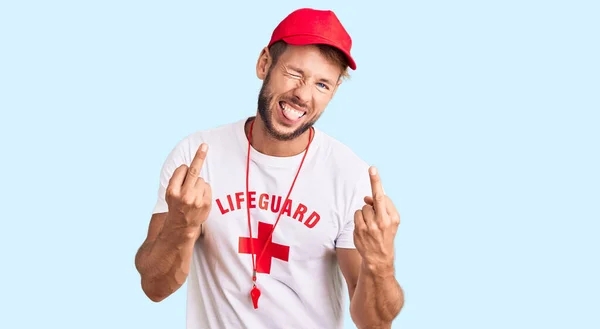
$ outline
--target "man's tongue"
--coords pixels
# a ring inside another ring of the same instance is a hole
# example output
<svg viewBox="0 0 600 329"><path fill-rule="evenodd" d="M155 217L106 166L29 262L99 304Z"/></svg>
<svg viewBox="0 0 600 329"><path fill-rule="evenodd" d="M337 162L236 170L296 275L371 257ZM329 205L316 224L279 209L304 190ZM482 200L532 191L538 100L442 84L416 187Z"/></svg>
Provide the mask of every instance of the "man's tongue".
<svg viewBox="0 0 600 329"><path fill-rule="evenodd" d="M288 119L292 121L296 121L302 117L305 113L303 112L298 111L294 109L285 102L280 102L280 106L282 110L284 116Z"/></svg>

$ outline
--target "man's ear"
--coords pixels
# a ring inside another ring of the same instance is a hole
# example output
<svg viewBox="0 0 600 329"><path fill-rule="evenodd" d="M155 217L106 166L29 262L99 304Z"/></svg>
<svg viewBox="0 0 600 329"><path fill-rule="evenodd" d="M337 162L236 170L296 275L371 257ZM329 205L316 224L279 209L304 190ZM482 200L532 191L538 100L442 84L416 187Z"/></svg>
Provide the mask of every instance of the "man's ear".
<svg viewBox="0 0 600 329"><path fill-rule="evenodd" d="M272 63L272 58L269 51L268 47L264 47L266 48L263 48L260 54L257 62L256 69L257 76L260 80L264 80L269 70L270 66Z"/></svg>

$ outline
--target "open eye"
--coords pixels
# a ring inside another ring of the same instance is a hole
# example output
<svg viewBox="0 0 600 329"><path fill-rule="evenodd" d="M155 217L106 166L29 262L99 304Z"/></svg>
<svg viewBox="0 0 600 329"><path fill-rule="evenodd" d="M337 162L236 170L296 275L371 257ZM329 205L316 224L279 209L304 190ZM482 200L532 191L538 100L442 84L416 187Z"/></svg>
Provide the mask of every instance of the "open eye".
<svg viewBox="0 0 600 329"><path fill-rule="evenodd" d="M319 82L316 84L320 87L318 88L329 89L329 88L326 84Z"/></svg>

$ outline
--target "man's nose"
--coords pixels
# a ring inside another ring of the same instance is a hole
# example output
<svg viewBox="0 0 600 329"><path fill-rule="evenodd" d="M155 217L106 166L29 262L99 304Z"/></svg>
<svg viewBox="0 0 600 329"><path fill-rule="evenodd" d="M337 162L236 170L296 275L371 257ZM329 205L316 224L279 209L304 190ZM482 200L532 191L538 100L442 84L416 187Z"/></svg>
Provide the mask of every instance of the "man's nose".
<svg viewBox="0 0 600 329"><path fill-rule="evenodd" d="M303 82L303 83L298 84L298 86L294 89L293 94L297 101L299 103L303 106L307 106L306 105L310 100L312 95L312 91L309 85L309 84Z"/></svg>

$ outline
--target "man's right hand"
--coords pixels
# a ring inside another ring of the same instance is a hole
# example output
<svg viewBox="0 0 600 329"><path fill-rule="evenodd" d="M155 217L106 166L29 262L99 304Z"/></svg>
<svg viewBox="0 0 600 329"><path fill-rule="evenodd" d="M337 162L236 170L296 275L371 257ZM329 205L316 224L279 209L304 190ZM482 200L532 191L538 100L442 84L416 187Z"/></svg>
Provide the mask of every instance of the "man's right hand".
<svg viewBox="0 0 600 329"><path fill-rule="evenodd" d="M206 221L212 205L212 196L211 187L199 175L205 160L209 145L202 143L198 149L189 167L186 164L182 165L175 170L169 182L166 192L166 200L169 210L168 218L169 224L173 227L192 230L195 233L200 233L199 230L202 223Z"/></svg>

